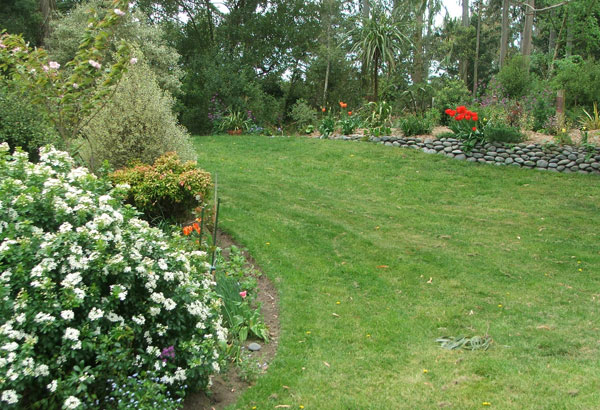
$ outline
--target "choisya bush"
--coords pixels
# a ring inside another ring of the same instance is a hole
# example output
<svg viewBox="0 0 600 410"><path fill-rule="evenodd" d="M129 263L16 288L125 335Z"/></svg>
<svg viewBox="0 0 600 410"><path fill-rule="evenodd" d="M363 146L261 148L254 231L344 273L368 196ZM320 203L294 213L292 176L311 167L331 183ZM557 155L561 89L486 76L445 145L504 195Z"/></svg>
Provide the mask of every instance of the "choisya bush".
<svg viewBox="0 0 600 410"><path fill-rule="evenodd" d="M122 79L111 101L102 109L91 117L83 131L89 142L90 149L86 156L89 164L95 170L105 159L116 169L124 166L133 160L150 163L166 152L175 151L184 159L195 159L195 152L192 146L189 135L183 127L177 123L177 119L171 110L175 101L170 95L159 88L155 75L143 61L139 61L136 65L132 66Z"/></svg>
<svg viewBox="0 0 600 410"><path fill-rule="evenodd" d="M75 168L68 154L49 148L41 149L39 164L29 163L25 153L8 154L8 144L0 144L0 407L31 408L176 408L188 385L203 389L209 384L211 374L220 369L220 353L227 336L220 313L221 301L216 295L203 251L186 252L173 244L181 238L168 238L159 230L138 219L134 208L122 205L123 187L112 188L107 181L96 177L83 168Z"/></svg>
<svg viewBox="0 0 600 410"><path fill-rule="evenodd" d="M127 196L127 201L143 212L147 219L151 220L157 218L184 221L190 216L189 212L207 202L212 188L212 182L210 173L199 169L196 162L190 161L182 163L176 153L170 152L158 158L153 165L143 164L138 162L129 167L113 172L110 177L116 184L126 184L130 186Z"/></svg>

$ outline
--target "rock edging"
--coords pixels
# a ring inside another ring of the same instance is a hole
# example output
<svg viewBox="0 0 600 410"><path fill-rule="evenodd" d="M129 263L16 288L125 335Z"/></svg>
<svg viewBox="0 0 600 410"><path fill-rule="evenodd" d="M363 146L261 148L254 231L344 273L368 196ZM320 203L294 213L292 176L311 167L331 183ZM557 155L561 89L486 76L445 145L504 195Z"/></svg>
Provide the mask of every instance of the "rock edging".
<svg viewBox="0 0 600 410"><path fill-rule="evenodd" d="M462 141L455 138L426 138L386 136L380 137L370 137L366 140L363 135L352 135L348 136L335 136L331 139L359 141L363 140L387 146L417 149L429 154L439 154L463 161L492 164L499 166L510 166L556 172L590 174L600 175L600 147L589 148L566 145L562 146L520 143L516 144L494 143L476 144L470 151L466 148Z"/></svg>

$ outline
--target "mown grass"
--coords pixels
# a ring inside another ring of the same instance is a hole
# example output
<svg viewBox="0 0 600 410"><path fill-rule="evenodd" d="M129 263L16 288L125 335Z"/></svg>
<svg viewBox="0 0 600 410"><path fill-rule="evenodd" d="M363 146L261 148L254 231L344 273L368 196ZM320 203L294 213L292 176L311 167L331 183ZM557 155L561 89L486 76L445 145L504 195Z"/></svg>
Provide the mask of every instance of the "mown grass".
<svg viewBox="0 0 600 410"><path fill-rule="evenodd" d="M521 409L598 408L600 401L600 237L600 180L597 176L553 174L528 170L472 164L417 152L364 143L287 138L217 136L196 138L200 165L217 175L222 203L222 227L245 245L280 291L282 331L278 353L266 374L242 396L235 408L273 408L278 405L319 409L466 408L492 407ZM488 351L446 351L434 342L439 336L482 335L489 333L494 342Z"/></svg>

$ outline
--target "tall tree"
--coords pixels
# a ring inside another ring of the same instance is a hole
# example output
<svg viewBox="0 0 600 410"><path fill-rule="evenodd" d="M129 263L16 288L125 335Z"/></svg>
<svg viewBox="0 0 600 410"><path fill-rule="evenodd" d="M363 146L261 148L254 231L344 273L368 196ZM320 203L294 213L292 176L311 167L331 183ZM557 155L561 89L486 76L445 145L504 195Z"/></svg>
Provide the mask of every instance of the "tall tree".
<svg viewBox="0 0 600 410"><path fill-rule="evenodd" d="M465 28L469 26L469 0L462 0L462 24ZM460 63L460 75L462 80L468 85L468 62L465 57Z"/></svg>
<svg viewBox="0 0 600 410"><path fill-rule="evenodd" d="M391 70L395 65L395 58L396 54L404 43L409 41L403 32L402 24L394 19L389 11L381 5L377 3L371 10L371 16L367 19L363 19L362 25L351 32L351 37L357 38L351 51L358 54L361 60L366 62L366 68L371 70L373 89L373 97L374 101L378 101L378 86L379 72L382 66L388 65Z"/></svg>
<svg viewBox="0 0 600 410"><path fill-rule="evenodd" d="M482 0L477 0L477 15L476 38L476 47L474 59L473 78L473 95L476 96L478 87L478 73L480 45L481 33L481 4Z"/></svg>
<svg viewBox="0 0 600 410"><path fill-rule="evenodd" d="M533 26L535 10L535 0L527 0L527 3L525 3L525 15L521 49L522 54L527 60L532 52L532 44Z"/></svg>
<svg viewBox="0 0 600 410"><path fill-rule="evenodd" d="M502 12L501 35L500 50L499 65L501 69L505 65L508 48L508 39L510 26L509 25L509 16L510 0L503 0L502 7Z"/></svg>

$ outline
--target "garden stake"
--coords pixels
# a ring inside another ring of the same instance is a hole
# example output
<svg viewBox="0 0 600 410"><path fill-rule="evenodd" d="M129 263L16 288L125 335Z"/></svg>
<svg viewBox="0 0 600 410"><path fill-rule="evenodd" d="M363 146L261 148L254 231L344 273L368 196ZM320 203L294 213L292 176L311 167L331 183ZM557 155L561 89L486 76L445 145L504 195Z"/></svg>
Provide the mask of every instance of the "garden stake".
<svg viewBox="0 0 600 410"><path fill-rule="evenodd" d="M214 277L214 273L216 269L215 263L216 259L216 242L217 236L218 222L219 216L220 202L220 198L218 198L217 203L215 218L215 222L213 230L212 256L211 267L211 273Z"/></svg>
<svg viewBox="0 0 600 410"><path fill-rule="evenodd" d="M204 222L204 217L206 204L205 206L204 204L201 210L201 214L199 239L199 245L202 246L202 241Z"/></svg>

